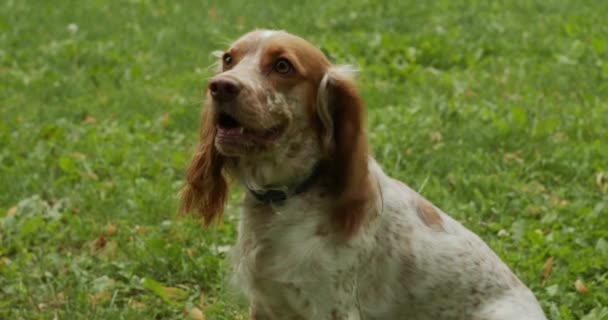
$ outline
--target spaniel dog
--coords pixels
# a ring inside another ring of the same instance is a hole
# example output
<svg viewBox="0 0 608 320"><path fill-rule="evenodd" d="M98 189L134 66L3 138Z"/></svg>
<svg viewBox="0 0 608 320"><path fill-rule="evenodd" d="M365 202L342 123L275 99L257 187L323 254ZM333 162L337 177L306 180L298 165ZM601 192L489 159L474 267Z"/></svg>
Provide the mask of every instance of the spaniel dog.
<svg viewBox="0 0 608 320"><path fill-rule="evenodd" d="M370 155L366 141L364 103L356 91L352 67L332 65L320 50L301 38L282 31L256 30L241 37L223 53L216 74L208 81L206 106L201 115L200 141L187 172L187 184L182 193L181 212L199 212L207 226L221 217L227 197L229 179L241 184L247 190L243 197L238 239L232 253L235 282L250 300L252 320L355 320L405 319L414 320L461 319L514 320L545 319L542 309L532 293L481 239L404 184L387 176Z"/></svg>

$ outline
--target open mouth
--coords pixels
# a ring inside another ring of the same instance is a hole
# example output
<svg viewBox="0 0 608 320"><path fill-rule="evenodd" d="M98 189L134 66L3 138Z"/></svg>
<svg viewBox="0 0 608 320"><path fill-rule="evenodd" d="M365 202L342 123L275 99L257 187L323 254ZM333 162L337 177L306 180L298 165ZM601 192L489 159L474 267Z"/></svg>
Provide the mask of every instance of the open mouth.
<svg viewBox="0 0 608 320"><path fill-rule="evenodd" d="M222 112L219 116L217 123L217 137L221 142L226 143L252 142L261 144L271 142L281 134L284 128L283 124L271 128L262 130L247 128L240 123L233 117L226 113Z"/></svg>

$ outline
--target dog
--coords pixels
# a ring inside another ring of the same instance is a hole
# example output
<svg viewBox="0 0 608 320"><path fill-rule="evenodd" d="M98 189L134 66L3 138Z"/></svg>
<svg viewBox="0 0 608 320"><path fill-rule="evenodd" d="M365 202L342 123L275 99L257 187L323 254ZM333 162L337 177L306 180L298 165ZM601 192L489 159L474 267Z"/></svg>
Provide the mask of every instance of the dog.
<svg viewBox="0 0 608 320"><path fill-rule="evenodd" d="M187 172L187 182L182 192L180 211L200 213L205 224L209 225L221 218L229 187L229 179L245 187L237 241L231 253L235 282L250 301L251 319L260 320L385 320L392 319L426 320L451 319L491 320L545 320L544 313L532 293L482 240L403 183L389 177L369 154L365 131L365 107L355 85L353 67L331 64L321 51L303 39L283 31L256 30L242 36L222 54L216 74L209 80L206 92L207 104L201 115L200 141Z"/></svg>

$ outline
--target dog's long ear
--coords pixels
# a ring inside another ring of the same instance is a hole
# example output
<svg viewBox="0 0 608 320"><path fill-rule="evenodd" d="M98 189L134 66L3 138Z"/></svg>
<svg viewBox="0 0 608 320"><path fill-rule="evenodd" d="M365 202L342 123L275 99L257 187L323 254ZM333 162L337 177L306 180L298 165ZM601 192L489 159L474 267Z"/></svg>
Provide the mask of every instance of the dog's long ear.
<svg viewBox="0 0 608 320"><path fill-rule="evenodd" d="M368 169L368 148L365 131L365 108L362 100L358 94L354 81L354 69L349 66L331 66L323 78L318 91L317 102L317 113L322 124L321 140L329 160L332 165L331 171L333 175L333 189L337 198L334 209L334 216L338 226L349 234L355 233L363 221L370 201L373 195Z"/></svg>
<svg viewBox="0 0 608 320"><path fill-rule="evenodd" d="M214 145L216 133L216 129L213 123L213 117L212 110L208 107L203 110L201 115L199 144L197 150L192 159L186 173L187 183L182 192L181 201L179 212L186 213L195 211L201 215L206 226L217 220L222 216L227 196L228 188L228 184L223 172L224 164L224 158L217 150Z"/></svg>

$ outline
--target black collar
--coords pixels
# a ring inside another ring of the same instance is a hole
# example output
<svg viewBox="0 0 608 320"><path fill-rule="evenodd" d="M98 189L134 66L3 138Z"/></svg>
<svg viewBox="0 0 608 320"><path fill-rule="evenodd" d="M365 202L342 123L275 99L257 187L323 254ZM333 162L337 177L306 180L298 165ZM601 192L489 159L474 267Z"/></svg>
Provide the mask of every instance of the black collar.
<svg viewBox="0 0 608 320"><path fill-rule="evenodd" d="M253 190L248 188L249 192L260 202L267 204L276 203L284 201L289 197L297 195L305 192L313 186L316 181L321 175L322 167L318 162L313 168L310 174L301 182L295 186L291 188L289 188L287 192L281 190L275 189L257 190Z"/></svg>

